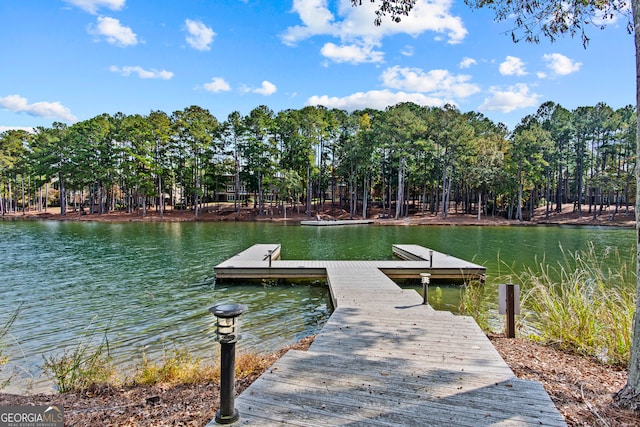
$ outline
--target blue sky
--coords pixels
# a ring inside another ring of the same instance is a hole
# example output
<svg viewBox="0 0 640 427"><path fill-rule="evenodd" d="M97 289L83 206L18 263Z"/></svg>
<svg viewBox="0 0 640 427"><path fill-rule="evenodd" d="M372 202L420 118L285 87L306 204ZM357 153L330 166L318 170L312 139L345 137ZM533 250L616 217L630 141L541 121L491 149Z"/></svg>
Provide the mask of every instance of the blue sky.
<svg viewBox="0 0 640 427"><path fill-rule="evenodd" d="M222 122L234 110L246 115L258 105L266 105L275 111L318 105L350 111L367 107L382 109L403 100L433 106L453 103L462 111L479 111L496 122L504 122L510 129L544 102L551 100L569 109L604 102L616 109L635 102L635 68L633 38L626 31L625 17L612 21L605 30L589 29L590 43L585 51L580 39L563 38L554 43L542 40L540 44L512 43L509 23L495 23L491 11L472 11L460 0L419 0L413 15L396 24L386 20L381 28L373 26L373 7L365 0L362 7L352 8L349 0L217 0L1 0L0 5L0 129L50 125L57 120L70 124L104 113L147 114L155 109L171 113L195 104L207 109Z"/></svg>

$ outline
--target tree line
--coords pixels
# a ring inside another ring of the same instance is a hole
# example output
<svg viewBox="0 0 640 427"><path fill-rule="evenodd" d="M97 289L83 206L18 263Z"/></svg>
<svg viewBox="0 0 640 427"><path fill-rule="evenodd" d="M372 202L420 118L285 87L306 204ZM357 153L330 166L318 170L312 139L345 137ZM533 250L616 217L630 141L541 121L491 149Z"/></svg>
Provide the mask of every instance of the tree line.
<svg viewBox="0 0 640 427"><path fill-rule="evenodd" d="M246 191L260 216L276 208L304 209L308 216L318 212L344 210L352 216L367 217L374 206L386 216L398 218L416 213L446 216L452 211L526 220L537 206L546 205L547 215L570 202L578 213L592 215L626 213L635 193L636 111L631 105L616 110L603 103L570 111L552 102L545 102L534 114L524 117L512 132L477 112L461 113L455 106L427 107L405 102L380 110L368 109L351 112L314 106L275 112L262 104L245 116L235 111L222 123L207 110L195 105L169 114L155 110L146 115L104 114L70 125L57 122L50 127L38 127L32 132L11 129L0 134L0 210L2 214L58 206L64 216L69 208L100 214L115 210L136 211L143 215L152 207L162 215L169 203L175 208L190 209L197 219L202 207L230 189L234 206L239 212Z"/></svg>

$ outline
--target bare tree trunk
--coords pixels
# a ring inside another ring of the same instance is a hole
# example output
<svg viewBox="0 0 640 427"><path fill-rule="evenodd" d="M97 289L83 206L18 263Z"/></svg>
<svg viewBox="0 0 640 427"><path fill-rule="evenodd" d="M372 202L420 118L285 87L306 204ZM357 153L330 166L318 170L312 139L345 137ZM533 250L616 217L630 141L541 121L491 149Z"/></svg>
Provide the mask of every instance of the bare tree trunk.
<svg viewBox="0 0 640 427"><path fill-rule="evenodd" d="M442 183L442 218L446 218L448 211L448 203L446 203L446 196L448 192L447 189L447 181L448 181L446 168L447 170L447 165L445 164L443 168Z"/></svg>
<svg viewBox="0 0 640 427"><path fill-rule="evenodd" d="M307 218L310 218L311 216L312 189L311 176L311 168L309 164L307 167L307 201L306 205L307 204L306 208Z"/></svg>
<svg viewBox="0 0 640 427"><path fill-rule="evenodd" d="M5 211L4 207L5 207L3 194L4 186L4 182L0 181L0 213L3 217L5 215Z"/></svg>
<svg viewBox="0 0 640 427"><path fill-rule="evenodd" d="M398 172L397 200L395 218L397 220L403 211L404 203L404 190L405 192L404 183L405 175L404 171L405 165L405 159L401 157Z"/></svg>
<svg viewBox="0 0 640 427"><path fill-rule="evenodd" d="M615 395L615 399L623 406L637 410L640 406L640 298L636 297L636 310L633 322L633 337L631 345L631 351L628 369L628 378L625 387ZM638 30L640 27L640 0L632 0L632 6L635 29L636 71L636 106L640 107L640 34ZM640 236L640 173L636 172L636 231L637 243ZM636 268L636 296L640 295L640 258L639 256ZM636 138L640 142L640 115L637 108L636 109ZM636 148L636 159L640 154L640 143ZM637 249L640 254L640 242Z"/></svg>
<svg viewBox="0 0 640 427"><path fill-rule="evenodd" d="M25 206L26 201L25 198L25 189L24 174L22 174L21 177L21 188L22 204L21 208L23 216L24 215L26 211Z"/></svg>
<svg viewBox="0 0 640 427"><path fill-rule="evenodd" d="M518 202L517 206L516 219L520 221L524 220L523 219L522 212L523 189L523 187L522 168L520 166L519 171L519 175L518 196Z"/></svg>
<svg viewBox="0 0 640 427"><path fill-rule="evenodd" d="M66 193L65 189L64 180L63 178L59 176L60 188L59 196L60 200L60 210L62 216L66 215Z"/></svg>
<svg viewBox="0 0 640 427"><path fill-rule="evenodd" d="M363 219L367 219L367 213L368 193L368 182L366 174L365 175L363 179L363 210L362 217Z"/></svg>

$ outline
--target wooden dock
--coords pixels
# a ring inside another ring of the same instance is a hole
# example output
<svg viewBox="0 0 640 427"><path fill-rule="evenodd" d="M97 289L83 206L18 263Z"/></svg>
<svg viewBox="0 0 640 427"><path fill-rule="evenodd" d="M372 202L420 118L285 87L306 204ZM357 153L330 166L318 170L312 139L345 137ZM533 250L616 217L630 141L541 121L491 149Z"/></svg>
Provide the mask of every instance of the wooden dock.
<svg viewBox="0 0 640 427"><path fill-rule="evenodd" d="M280 252L281 248L279 244L261 244L253 246L221 263L213 268L218 279L327 279L327 268L344 266L350 268L356 268L361 267L381 270L384 274L393 279L408 278L420 279L420 273L430 273L433 280L443 279L460 280L469 279L483 279L486 272L486 267L473 263L417 245L393 245L393 253L403 260L369 261L305 260L280 260ZM269 262L269 251L271 251L271 262Z"/></svg>
<svg viewBox="0 0 640 427"><path fill-rule="evenodd" d="M337 264L323 263L335 310L308 351L289 351L235 400L241 418L234 425L253 426L297 425L303 426L566 426L565 422L540 383L517 379L472 318L436 311L422 304L422 298L414 290L402 290L374 264L347 261ZM426 261L403 261L409 263Z"/></svg>

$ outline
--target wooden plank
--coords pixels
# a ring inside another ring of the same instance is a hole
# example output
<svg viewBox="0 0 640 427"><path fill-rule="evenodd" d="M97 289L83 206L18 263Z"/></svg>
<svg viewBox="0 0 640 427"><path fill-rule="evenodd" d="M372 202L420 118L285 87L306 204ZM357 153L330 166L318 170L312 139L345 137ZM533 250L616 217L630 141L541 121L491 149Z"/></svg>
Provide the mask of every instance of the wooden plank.
<svg viewBox="0 0 640 427"><path fill-rule="evenodd" d="M505 410L505 399L511 400L512 410L522 415L534 415L542 411L555 412L555 408L548 399L540 399L540 385L533 382L511 378L486 384L479 381L473 382L473 378L467 374L465 379L441 369L408 378L394 373L380 374L377 369L371 369L366 365L357 370L330 370L331 377L323 373L326 365L314 355L286 357L274 367L278 374L266 375L260 387L253 389L253 394L263 394L270 390L285 390L295 388L297 394L307 389L309 394L322 396L322 400L330 400L334 396L340 396L344 390L352 390L361 401L363 394L377 404L377 399L394 400L398 404L409 403L422 404L426 401L442 402L447 399L448 404L470 408L477 407L487 410ZM344 367L350 365L346 357L338 357ZM300 371L306 372L304 378L299 375Z"/></svg>

